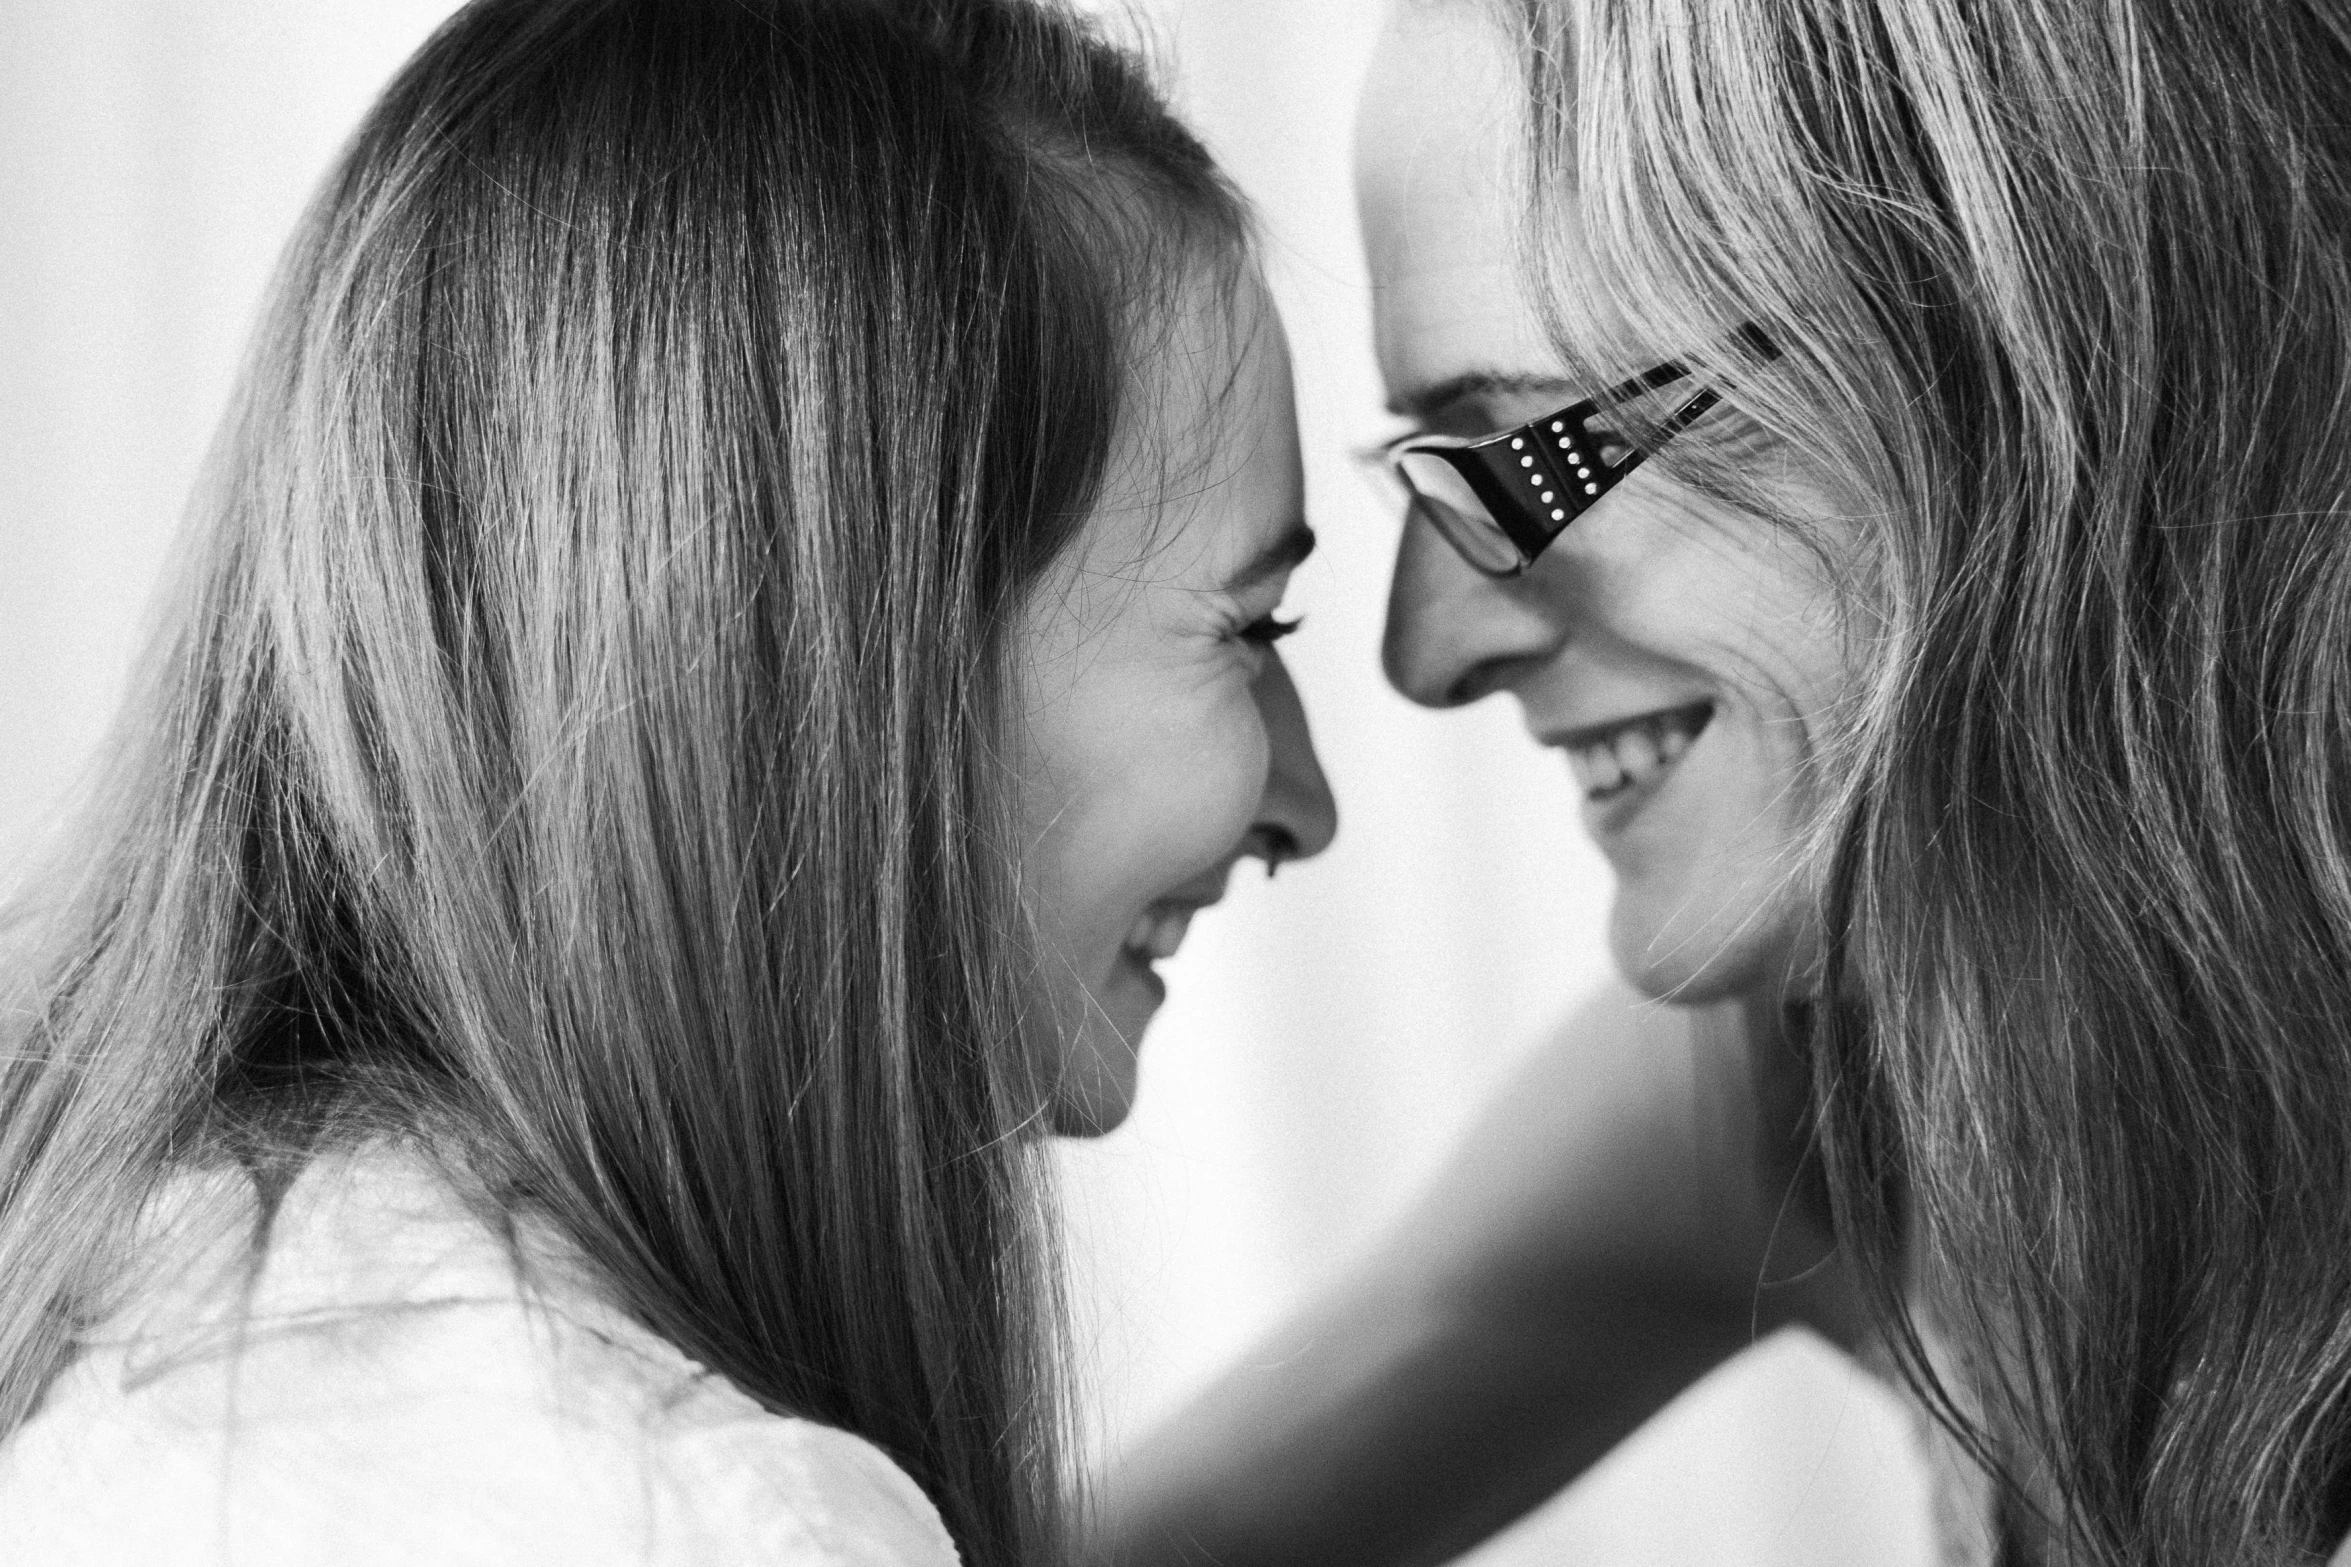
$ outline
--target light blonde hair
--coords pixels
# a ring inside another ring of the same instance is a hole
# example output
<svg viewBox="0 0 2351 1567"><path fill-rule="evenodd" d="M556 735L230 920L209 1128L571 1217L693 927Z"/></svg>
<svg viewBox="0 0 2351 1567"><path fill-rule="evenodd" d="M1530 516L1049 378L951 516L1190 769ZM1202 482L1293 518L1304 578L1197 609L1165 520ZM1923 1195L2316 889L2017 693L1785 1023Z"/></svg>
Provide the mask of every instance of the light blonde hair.
<svg viewBox="0 0 2351 1567"><path fill-rule="evenodd" d="M2046 1515L2047 1550L2074 1560L2190 1566L2315 1561L2351 1530L2351 111L2351 12L2309 0L1527 0L1516 6L1535 111L1535 239L1570 204L1634 330L1694 363L1739 415L1677 441L1659 460L1775 524L1804 525L1740 458L1740 429L1769 428L1857 503L1863 537L1848 625L1870 654L1850 711L1821 872L1829 957L1816 1039L1819 1099L1841 1232L1868 1268L1895 1342L1932 1395L1903 1286L1914 1267L1971 1368L1980 1421L1952 1414ZM1560 343L1599 373L1602 347L1563 309ZM1750 320L1780 349L1767 363L1721 335Z"/></svg>
<svg viewBox="0 0 2351 1567"><path fill-rule="evenodd" d="M939 1507L967 1562L1007 1567L1052 1555L1059 1447L1049 1283L1042 1268L1032 1006L1006 754L1011 624L1093 501L1144 322L1174 305L1173 256L1244 243L1239 202L1130 61L1060 9L1009 0L476 0L399 73L346 152L294 238L177 574L181 594L64 860L13 913L0 1078L0 1435L32 1410L158 1184L189 1165L245 1168L270 1198L319 1150L372 1135L411 1139L493 1214L526 1203L575 1241L637 1317L767 1405L853 1430L890 1451Z"/></svg>

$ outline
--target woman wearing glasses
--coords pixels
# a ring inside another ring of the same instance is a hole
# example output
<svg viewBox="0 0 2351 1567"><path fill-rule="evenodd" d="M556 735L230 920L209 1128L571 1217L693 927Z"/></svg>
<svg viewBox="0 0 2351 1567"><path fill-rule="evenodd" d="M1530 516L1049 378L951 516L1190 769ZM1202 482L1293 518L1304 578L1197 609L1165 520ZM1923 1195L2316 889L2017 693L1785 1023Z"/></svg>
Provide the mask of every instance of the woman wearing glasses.
<svg viewBox="0 0 2351 1567"><path fill-rule="evenodd" d="M1048 1130L1098 1131L1123 1116L1166 957L1239 859L1316 853L1333 812L1275 643L1287 574L1309 547L1283 337L1252 262L1240 202L1131 64L1061 12L1012 0L476 0L402 71L356 135L290 247L136 707L56 868L12 911L0 1067L0 1555L12 1564L643 1563L1010 1567L1053 1560L1061 1473L1037 1172Z"/></svg>
<svg viewBox="0 0 2351 1567"><path fill-rule="evenodd" d="M1507 691L1574 770L1620 883L1611 936L1627 981L1678 1011L1590 1010L1583 1042L1530 1068L1375 1265L1296 1326L1297 1359L1263 1355L1142 1454L1120 1519L1145 1549L1173 1523L1217 1561L1438 1562L1539 1499L1754 1330L1793 1316L1852 1339L1863 1299L1875 1352L1962 1434L1943 1454L1945 1555L1955 1562L2262 1564L2326 1560L2351 1520L2351 372L2351 25L2335 5L2052 1L1678 7L1400 5L1366 93L1359 171L1387 384L1421 434L1387 454L1418 493L1391 599L1388 668L1408 695L1442 705ZM1692 1036L1737 1035L1754 1085L1748 1134L1709 1142L1671 1100ZM1559 411L1661 360L1685 374L1583 424ZM1648 460L1574 506L1600 428ZM1818 1118L1826 1184L1793 1178L1808 1105ZM1813 1272L1823 1208L1836 1214L1835 1265ZM1674 431L1698 388L1718 404Z"/></svg>

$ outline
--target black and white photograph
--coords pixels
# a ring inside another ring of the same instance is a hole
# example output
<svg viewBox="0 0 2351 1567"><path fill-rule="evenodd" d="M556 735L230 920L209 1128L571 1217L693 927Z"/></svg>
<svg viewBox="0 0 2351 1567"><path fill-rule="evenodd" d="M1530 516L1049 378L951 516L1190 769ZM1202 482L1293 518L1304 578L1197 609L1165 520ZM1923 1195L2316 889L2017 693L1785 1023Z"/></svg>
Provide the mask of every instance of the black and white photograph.
<svg viewBox="0 0 2351 1567"><path fill-rule="evenodd" d="M2351 1567L2351 0L0 0L0 1567Z"/></svg>

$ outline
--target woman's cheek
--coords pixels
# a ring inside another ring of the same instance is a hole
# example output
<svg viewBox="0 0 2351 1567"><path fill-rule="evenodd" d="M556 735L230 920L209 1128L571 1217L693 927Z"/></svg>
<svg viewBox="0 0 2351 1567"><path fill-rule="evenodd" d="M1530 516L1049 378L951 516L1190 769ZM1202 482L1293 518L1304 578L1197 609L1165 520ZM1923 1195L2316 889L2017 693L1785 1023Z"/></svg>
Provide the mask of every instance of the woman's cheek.
<svg viewBox="0 0 2351 1567"><path fill-rule="evenodd" d="M1236 699L1220 693L1207 704L1168 697L1143 707L1150 721L1124 725L1126 744L1096 756L1068 800L1054 836L1069 880L1090 884L1082 901L1117 925L1119 931L1146 907L1220 864L1232 854L1255 819L1270 761L1270 746L1254 702L1244 692Z"/></svg>
<svg viewBox="0 0 2351 1567"><path fill-rule="evenodd" d="M1204 727L1189 767L1178 770L1191 776L1186 813L1193 822L1198 862L1195 872L1232 854L1252 825L1265 790L1271 757L1270 742L1254 699L1244 686L1237 695L1220 702L1212 722Z"/></svg>

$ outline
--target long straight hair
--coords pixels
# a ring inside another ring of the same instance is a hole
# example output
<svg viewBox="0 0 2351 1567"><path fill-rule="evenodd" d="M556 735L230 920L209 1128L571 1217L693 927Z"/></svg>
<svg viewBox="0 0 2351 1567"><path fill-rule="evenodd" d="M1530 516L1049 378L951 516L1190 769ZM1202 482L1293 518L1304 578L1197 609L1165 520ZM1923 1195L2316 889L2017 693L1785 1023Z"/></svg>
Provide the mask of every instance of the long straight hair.
<svg viewBox="0 0 2351 1567"><path fill-rule="evenodd" d="M1722 380L1745 418L1781 433L1850 505L1864 546L1850 562L1857 694L1832 720L1843 787L1822 821L1826 946L1816 1077L1840 1229L1861 1258L1909 1371L2052 1522L2046 1549L2072 1560L2204 1566L2317 1560L2351 1528L2351 112L2351 12L2318 0L1525 0L1539 226L1573 203L1636 326ZM1803 526L1740 457L1731 420L1721 440L1678 443L1663 460L1764 516ZM1941 1389L1909 1315L1908 1283L1955 1342L1966 1388ZM1758 322L1782 351L1770 364L1690 332ZM1599 347L1563 313L1560 340L1589 362Z"/></svg>
<svg viewBox="0 0 2351 1567"><path fill-rule="evenodd" d="M1170 307L1186 254L1242 243L1238 202L1128 59L1061 11L1013 0L477 0L429 41L369 114L292 241L177 570L180 588L84 819L11 916L10 1006L0 1047L0 1434L20 1424L64 1359L157 1183L189 1164L242 1162L270 1194L323 1146L375 1135L413 1139L476 1201L550 1216L645 1323L770 1407L854 1430L892 1453L937 1504L968 1562L1006 1567L1050 1553L1058 1452L1040 1210L1035 1018L1007 769L1009 633L1025 595L1082 524L1110 449L1139 322Z"/></svg>

